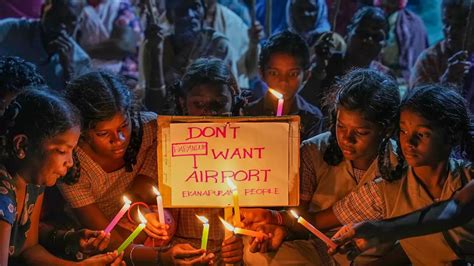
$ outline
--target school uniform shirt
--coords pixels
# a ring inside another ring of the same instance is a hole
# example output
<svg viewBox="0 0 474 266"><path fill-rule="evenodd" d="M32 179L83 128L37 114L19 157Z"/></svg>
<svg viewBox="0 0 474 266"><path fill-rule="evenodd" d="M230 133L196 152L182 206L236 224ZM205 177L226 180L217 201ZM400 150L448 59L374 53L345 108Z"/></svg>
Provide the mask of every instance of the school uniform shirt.
<svg viewBox="0 0 474 266"><path fill-rule="evenodd" d="M444 185L439 199L433 199L420 183L414 174L412 168L408 168L406 175L398 180L391 182L380 179L370 182L351 193L333 206L333 210L340 223L347 224L370 220L380 220L400 216L428 206L440 201L448 200L471 179L474 171L471 164L460 160L450 159L448 167L449 173ZM400 240L401 245L409 258L414 265L444 265L458 259L467 259L471 261L474 259L474 220L464 225L444 232Z"/></svg>
<svg viewBox="0 0 474 266"><path fill-rule="evenodd" d="M14 258L19 254L26 240L27 234L30 228L31 224L30 218L35 206L35 204L38 198L44 191L44 187L37 185L27 184L26 191L25 201L23 206L23 210L17 210L15 178L8 173L3 165L0 168L0 220L4 221L11 225L11 231L8 256L9 254L9 264L13 264L15 262ZM17 212L20 211L20 219L17 220Z"/></svg>
<svg viewBox="0 0 474 266"><path fill-rule="evenodd" d="M73 208L79 208L95 203L107 219L112 219L123 205L123 194L130 189L132 183L135 177L139 175L143 175L157 180L157 141L156 143L157 129L156 114L149 112L142 112L141 116L143 128L143 133L142 142L137 157L137 162L133 167L132 172L127 172L124 167L118 170L108 173L103 170L100 165L90 157L79 147L77 147L77 153L80 163L80 176L79 180L76 184L70 185L63 183L58 183L58 188L69 205Z"/></svg>
<svg viewBox="0 0 474 266"><path fill-rule="evenodd" d="M16 19L9 19L0 20L0 55L5 56L19 56L25 60L35 64L39 73L44 77L47 83L52 89L59 90L63 89L66 81L64 79L64 72L59 60L59 54L48 55L44 47L43 41L41 37L41 24L40 20ZM73 51L72 64L74 71L74 76L76 77L89 71L90 63L90 58L82 48L73 40Z"/></svg>
<svg viewBox="0 0 474 266"><path fill-rule="evenodd" d="M296 93L294 102L290 109L289 115L296 115L300 116L301 120L300 129L300 137L301 141L305 140L311 137L315 136L321 132L322 128L322 114L320 110L303 99L304 98L297 94ZM254 102L245 107L243 111L245 116L276 116L276 108L277 104L273 105L277 100L267 92L265 96Z"/></svg>

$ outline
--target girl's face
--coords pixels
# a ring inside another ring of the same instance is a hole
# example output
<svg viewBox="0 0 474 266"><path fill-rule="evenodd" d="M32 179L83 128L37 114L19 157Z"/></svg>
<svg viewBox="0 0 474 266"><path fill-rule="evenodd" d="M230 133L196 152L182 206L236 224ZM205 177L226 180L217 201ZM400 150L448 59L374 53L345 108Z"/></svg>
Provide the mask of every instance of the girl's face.
<svg viewBox="0 0 474 266"><path fill-rule="evenodd" d="M131 120L128 114L119 112L109 120L98 122L94 128L86 131L84 144L89 146L90 149L97 155L104 158L115 159L122 159L130 142L131 130Z"/></svg>
<svg viewBox="0 0 474 266"><path fill-rule="evenodd" d="M203 84L194 87L188 92L185 99L180 99L180 102L186 115L195 116L206 116L229 115L232 113L232 95L230 90L227 86L210 84Z"/></svg>
<svg viewBox="0 0 474 266"><path fill-rule="evenodd" d="M353 111L340 107L337 112L336 133L337 141L345 159L352 161L354 167L362 169L368 167L377 156L379 146L384 136L382 127L372 122L365 120L361 112L357 111Z"/></svg>
<svg viewBox="0 0 474 266"><path fill-rule="evenodd" d="M306 77L305 72L301 65L295 57L289 54L283 53L275 53L270 56L267 64L265 69L262 74L264 80L268 86L276 90L282 94L285 100L293 98L302 84Z"/></svg>
<svg viewBox="0 0 474 266"><path fill-rule="evenodd" d="M57 179L65 175L69 168L73 167L73 160L72 153L78 142L80 135L80 127L76 126L64 132L44 141L41 145L41 151L34 152L30 158L25 158L29 161L26 162L30 167L28 172L30 173L32 182L38 185L52 186L56 183Z"/></svg>
<svg viewBox="0 0 474 266"><path fill-rule="evenodd" d="M451 149L451 147L447 140L448 138L446 130L440 127L432 125L434 124L417 113L407 110L401 111L400 124L400 134L399 136L401 148L404 156L408 164L413 167L428 166L436 165L448 159Z"/></svg>

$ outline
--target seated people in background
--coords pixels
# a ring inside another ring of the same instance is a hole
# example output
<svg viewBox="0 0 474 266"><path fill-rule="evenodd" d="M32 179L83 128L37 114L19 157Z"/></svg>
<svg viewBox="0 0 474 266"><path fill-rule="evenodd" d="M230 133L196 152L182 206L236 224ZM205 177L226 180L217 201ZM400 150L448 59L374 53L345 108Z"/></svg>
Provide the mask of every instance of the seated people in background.
<svg viewBox="0 0 474 266"><path fill-rule="evenodd" d="M47 90L30 89L17 96L17 114L6 135L3 135L4 141L1 148L0 187L0 265L22 265L26 264L47 265L74 265L79 263L67 261L54 256L38 243L39 238L43 244L64 247L74 243L82 251L86 250L99 252L108 245L109 237L105 233L93 232L86 230L69 233L54 231L50 228L38 229L45 186L54 186L57 180L66 174L68 170L73 164L73 158L72 154L80 135L80 117L77 111L71 104ZM95 256L80 262L84 265L122 265L122 257L115 253Z"/></svg>
<svg viewBox="0 0 474 266"><path fill-rule="evenodd" d="M202 58L197 60L189 66L179 85L174 88L179 109L174 113L178 115L201 116L226 116L239 115L243 102L239 97L240 91L235 78L224 61L217 59L212 59ZM243 248L242 238L235 236L224 240L224 229L220 226L219 216L224 217L224 213L222 208L175 208L170 210L176 222L176 232L171 243L189 243L197 248L200 246L202 233L202 224L196 222L196 215L201 215L207 217L211 225L209 235L208 250L212 252L216 255L215 263L219 265L224 263L229 264L238 263L242 261Z"/></svg>
<svg viewBox="0 0 474 266"><path fill-rule="evenodd" d="M331 120L330 131L323 133L304 141L301 146L300 153L300 203L298 213L316 212L328 208L348 194L384 173L386 162L394 158L393 143L391 136L398 113L400 98L396 83L381 73L373 70L365 69L357 69L345 75L335 85L330 98L333 116ZM333 263L333 259L326 255L326 245L315 238L308 240L308 234L303 234L292 241L285 241L280 248L273 253L266 255L270 260L284 264L301 257L300 264L320 265L324 262ZM393 249L394 245L378 246L376 251L372 250L357 262L362 263L374 262ZM348 263L342 258L334 258L343 265Z"/></svg>
<svg viewBox="0 0 474 266"><path fill-rule="evenodd" d="M345 53L333 53L334 49L330 49L331 45L326 42L332 42L332 38L322 38L315 48L317 64L312 69L310 78L300 92L301 96L306 100L321 109L326 118L328 114L323 105L324 98L328 95L328 92L338 77L342 76L353 68L370 68L387 73L389 69L376 61L384 45L388 31L388 24L384 13L380 8L370 7L363 7L356 12L352 18L351 24L347 27L347 33L345 37L347 46Z"/></svg>
<svg viewBox="0 0 474 266"><path fill-rule="evenodd" d="M297 92L305 81L309 78L310 74L309 68L310 64L309 57L309 50L307 44L298 34L288 31L284 31L272 36L264 43L259 58L259 69L262 80L271 88L277 91L283 95L284 102L282 115L299 115L301 118L301 140L307 139L320 133L322 126L322 116L319 109L305 101ZM244 108L244 115L255 116L275 116L277 109L277 98L267 91L264 97L250 104Z"/></svg>
<svg viewBox="0 0 474 266"><path fill-rule="evenodd" d="M188 65L198 58L205 57L213 57L221 59L229 66L234 74L237 75L237 69L236 62L233 61L233 52L228 39L223 35L212 29L204 27L206 12L204 0L166 0L166 16L168 20L174 27L174 34L163 37L159 30L152 31L148 34L146 41L151 41L150 56L144 56L144 60L148 60L151 62L143 64L148 66L145 71L146 90L145 103L149 110L162 114L165 110L170 109L166 101L166 97L169 93L166 86L171 86L183 76Z"/></svg>
<svg viewBox="0 0 474 266"><path fill-rule="evenodd" d="M135 14L135 10L129 0L108 0L102 1L92 0L88 0L88 5L85 6L81 14L76 35L76 40L91 58L92 68L97 69L105 69L115 73L119 73L123 75L128 75L138 80L138 46L141 36L142 31L139 19Z"/></svg>
<svg viewBox="0 0 474 266"><path fill-rule="evenodd" d="M82 3L74 0L48 0L43 7L43 12L40 20L15 19L8 19L0 20L0 54L18 56L36 65L39 73L44 77L47 83L52 89L59 90L63 89L67 81L89 70L90 60L88 56L71 37L71 35L75 29L78 17L82 9Z"/></svg>
<svg viewBox="0 0 474 266"><path fill-rule="evenodd" d="M234 57L233 61L237 63L237 77L238 83L241 88L249 88L249 80L257 76L258 72L257 62L258 60L259 41L263 38L263 27L257 22L251 27L247 26L240 17L232 11L218 2L217 0L205 0L207 9L206 16L206 25L228 38Z"/></svg>
<svg viewBox="0 0 474 266"><path fill-rule="evenodd" d="M470 11L474 8L474 2L467 0L443 0L442 5L443 19L445 39L424 51L419 57L414 67L410 81L410 86L414 87L421 84L432 83L449 83L458 86L467 101L471 111L474 111L474 84L473 80L474 76L472 65L473 59L472 54L474 47L474 38L472 38L474 31L474 16L470 15Z"/></svg>
<svg viewBox="0 0 474 266"><path fill-rule="evenodd" d="M405 8L408 1L404 0L392 1L394 0L374 0L374 5L382 8L388 17L389 29L387 43L382 52L382 58L381 62L392 70L393 74L399 79L399 83L408 84L412 68L420 53L428 47L428 39L425 27L419 16Z"/></svg>
<svg viewBox="0 0 474 266"><path fill-rule="evenodd" d="M319 229L327 229L342 224L358 223L364 221L374 221L401 216L441 201L449 200L466 184L472 180L472 134L469 114L466 103L460 94L449 88L431 84L407 91L400 107L399 136L399 144L407 167L381 175L379 179L370 182L352 192L332 206L320 212L307 214L306 218ZM464 225L439 233L404 239L399 242L413 265L455 265L461 260L472 263L472 254L474 239L474 223L471 221ZM271 212L259 209L250 213L249 220L266 223L274 223ZM295 219L285 214L281 216L285 225L291 226ZM466 159L456 159L452 157L454 150ZM291 230L302 230L299 226Z"/></svg>
<svg viewBox="0 0 474 266"><path fill-rule="evenodd" d="M79 110L84 125L77 151L78 164L65 181L58 184L59 189L82 226L99 230L104 229L123 205L122 197L126 195L134 202L143 202L147 204L157 202L150 186L157 186L157 146L156 142L157 130L156 114L149 112L141 112L133 110L131 102L131 93L123 82L113 74L105 72L91 72L72 81L65 90L66 96ZM125 251L125 257L129 263L147 263L156 262L159 257L163 260L180 259L187 251L191 255L201 255L205 250L197 250L187 245L183 246L177 246L165 252L148 247L138 247L131 245ZM167 224L159 223L156 214L145 208L140 208L148 222L144 231L153 238L158 240L156 244L162 244L170 239L173 223L171 217L167 214ZM136 226L125 218L111 233L111 248L117 248ZM194 261L209 261L213 255L209 253L206 257L194 258ZM142 237L137 239L135 243L145 243L145 233ZM135 213L129 216L136 218ZM138 208L132 208L135 212Z"/></svg>

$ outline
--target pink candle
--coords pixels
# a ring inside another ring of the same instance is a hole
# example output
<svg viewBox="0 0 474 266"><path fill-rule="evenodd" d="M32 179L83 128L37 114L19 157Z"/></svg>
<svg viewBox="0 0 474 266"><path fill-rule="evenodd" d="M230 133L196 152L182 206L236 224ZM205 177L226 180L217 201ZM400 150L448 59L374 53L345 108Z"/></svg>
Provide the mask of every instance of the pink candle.
<svg viewBox="0 0 474 266"><path fill-rule="evenodd" d="M123 196L124 204L123 206L110 223L106 228L104 231L107 233L110 233L118 222L128 210L130 207L131 202L127 197Z"/></svg>
<svg viewBox="0 0 474 266"><path fill-rule="evenodd" d="M271 88L269 88L269 92L273 94L278 100L276 115L277 116L282 116L283 110L283 106L284 102L283 95L275 90Z"/></svg>
<svg viewBox="0 0 474 266"><path fill-rule="evenodd" d="M324 242L325 242L325 244L333 249L336 249L337 245L332 241L327 236L317 229L315 227L302 217L298 215L295 211L291 210L291 214L296 218L297 218L297 221L313 234Z"/></svg>
<svg viewBox="0 0 474 266"><path fill-rule="evenodd" d="M166 222L164 216L164 211L163 206L162 197L159 191L156 187L153 187L153 190L156 195L157 209L159 218L159 222L162 224L165 224Z"/></svg>

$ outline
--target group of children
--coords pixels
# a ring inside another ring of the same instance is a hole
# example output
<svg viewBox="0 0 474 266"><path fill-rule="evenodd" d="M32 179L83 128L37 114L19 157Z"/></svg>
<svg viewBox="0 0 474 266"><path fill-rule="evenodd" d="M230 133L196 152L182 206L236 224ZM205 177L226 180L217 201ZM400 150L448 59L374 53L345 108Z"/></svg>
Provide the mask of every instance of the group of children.
<svg viewBox="0 0 474 266"><path fill-rule="evenodd" d="M301 116L300 187L298 213L333 238L340 248L327 251L326 244L311 235L285 210L246 208L240 211L245 227L267 233L265 238L245 239L235 236L225 239L223 227L210 226L208 250L199 249L203 225L196 222L195 214L208 216L210 224L218 224L223 209L199 208L174 208L165 210L165 223L160 223L155 210L155 195L150 187L157 186L157 114L145 110L121 77L105 71L93 71L71 79L61 94L49 90L33 65L16 57L0 58L1 136L0 157L0 265L36 264L41 265L154 265L230 264L269 265L350 265L350 260L338 253L347 253L354 264L435 265L472 262L474 255L474 237L471 165L474 154L474 141L468 104L456 89L443 84L428 84L411 88L401 97L398 85L373 62L382 46L388 26L377 8L365 8L358 11L349 28L347 53L328 55L326 69L311 68L310 51L304 39L292 31L284 31L270 37L261 48L258 64L261 79L270 87L280 89L286 104L282 114ZM261 99L251 103L243 96L237 80L225 60L214 58L199 58L190 63L177 81L166 87L167 112L174 115L207 116L274 115L278 101L268 93ZM136 227L138 208L147 221L144 232L122 253L113 252ZM125 218L109 233L103 231L122 206L124 194L133 202ZM185 68L178 68L159 74L153 85L161 89L165 79ZM304 90L315 95L319 109L300 95ZM164 43L180 41L171 37Z"/></svg>

